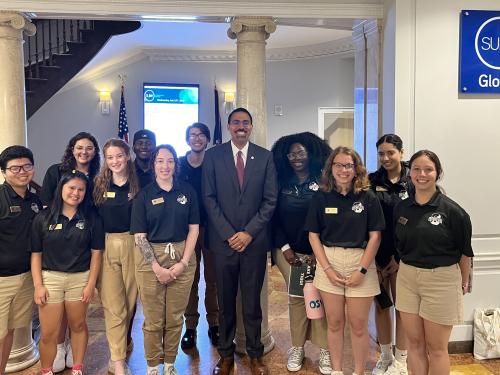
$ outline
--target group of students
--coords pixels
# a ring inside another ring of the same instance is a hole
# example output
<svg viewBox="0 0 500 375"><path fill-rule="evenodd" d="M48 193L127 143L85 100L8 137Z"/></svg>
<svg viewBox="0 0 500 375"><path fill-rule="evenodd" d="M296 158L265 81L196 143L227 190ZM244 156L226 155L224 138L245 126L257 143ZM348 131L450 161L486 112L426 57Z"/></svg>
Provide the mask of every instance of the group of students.
<svg viewBox="0 0 500 375"><path fill-rule="evenodd" d="M125 359L131 348L130 330L138 295L144 308L144 344L148 375L159 375L161 363L165 375L177 375L174 365L180 341L183 348L192 348L196 340L199 264L203 254L205 268L207 320L212 343L219 346L221 358L213 374L229 374L233 365L223 348L234 327L227 328L228 311L218 311L216 277L217 266L203 239L205 225L214 218L207 216L202 180L203 155L211 136L205 124L196 123L187 128L186 139L192 150L179 160L172 145L156 145L154 134L143 129L135 134L133 146L136 157L134 163L127 142L110 138L103 147L104 164L100 169L100 150L96 139L90 133L78 133L68 144L61 163L48 168L39 198L28 189L35 170L33 154L23 146L9 146L0 155L0 168L5 179L0 191L0 375L4 373L15 329L30 322L33 297L38 306L41 332L40 347L42 375L51 374L71 366L73 375L83 374L83 361L88 340L86 310L97 287L103 305L107 337L111 354L109 370L117 375L130 374ZM305 358L304 345L307 339L320 348L319 371L323 374L341 375L345 321L349 324L356 375L364 373L369 348L368 314L376 296L376 323L382 354L372 374L407 375L406 352L408 348L408 366L414 375L449 373L447 346L452 326L462 321L462 294L467 292L471 260L471 222L466 212L443 193L437 183L443 171L436 153L422 149L404 163L402 140L395 134L384 135L377 143L380 168L369 176L358 153L347 147L330 148L326 142L310 132L280 137L271 150L278 182L274 202L267 202L268 210L275 213L267 226L273 234L272 258L287 282L291 268L307 262L315 268L314 284L320 291L327 317L315 320L307 319L303 298L288 297L292 346L288 352L287 370L299 371ZM252 124L249 112L239 107L229 116L228 129L235 132L230 144L240 150L249 145L234 142L243 133L229 127L234 113L246 119L245 132ZM396 304L396 347L393 355L390 311L382 296ZM235 235L227 240L236 253L243 253L248 245L246 237ZM250 351L252 375L269 373L257 353L255 364ZM68 325L71 347L63 344ZM234 156L235 175L239 174L238 157ZM181 342L184 315L187 328ZM219 300L226 291L219 290ZM222 329L219 343L219 321Z"/></svg>

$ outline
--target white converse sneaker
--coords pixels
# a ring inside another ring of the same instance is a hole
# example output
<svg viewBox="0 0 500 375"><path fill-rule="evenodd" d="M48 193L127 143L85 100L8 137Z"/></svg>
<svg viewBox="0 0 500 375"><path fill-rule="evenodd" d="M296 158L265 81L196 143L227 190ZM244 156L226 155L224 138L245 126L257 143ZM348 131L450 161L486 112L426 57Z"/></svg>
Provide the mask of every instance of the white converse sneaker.
<svg viewBox="0 0 500 375"><path fill-rule="evenodd" d="M146 375L160 375L160 371L159 366L153 367L147 366L147 370Z"/></svg>
<svg viewBox="0 0 500 375"><path fill-rule="evenodd" d="M393 362L388 368L384 375L408 375L408 372L406 363L402 363L397 360L394 360Z"/></svg>
<svg viewBox="0 0 500 375"><path fill-rule="evenodd" d="M66 353L65 364L67 368L72 368L73 366L73 355L72 351L71 344L69 341L66 345Z"/></svg>
<svg viewBox="0 0 500 375"><path fill-rule="evenodd" d="M174 366L166 367L165 365L164 370L164 375L178 375L178 373Z"/></svg>
<svg viewBox="0 0 500 375"><path fill-rule="evenodd" d="M319 366L319 370L321 374L326 375L330 375L332 372L331 359L329 351L325 349L320 348Z"/></svg>
<svg viewBox="0 0 500 375"><path fill-rule="evenodd" d="M296 372L300 370L301 369L304 358L304 348L302 347L296 347L292 346L288 351L288 356L287 367L288 371L292 372Z"/></svg>
<svg viewBox="0 0 500 375"><path fill-rule="evenodd" d="M377 362L374 368L373 367L372 375L384 375L388 368L392 363L394 359L393 355L388 359L381 356Z"/></svg>
<svg viewBox="0 0 500 375"><path fill-rule="evenodd" d="M57 344L57 349L56 356L53 363L53 372L57 373L61 372L65 369L66 365L65 359L66 355L66 348L64 343L60 344Z"/></svg>

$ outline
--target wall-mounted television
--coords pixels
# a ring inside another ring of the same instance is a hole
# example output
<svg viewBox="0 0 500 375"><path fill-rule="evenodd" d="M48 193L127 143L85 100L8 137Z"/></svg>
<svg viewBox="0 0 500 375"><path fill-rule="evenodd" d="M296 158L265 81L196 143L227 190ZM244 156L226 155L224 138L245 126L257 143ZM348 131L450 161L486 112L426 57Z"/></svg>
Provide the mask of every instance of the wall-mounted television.
<svg viewBox="0 0 500 375"><path fill-rule="evenodd" d="M157 144L167 143L173 145L179 157L183 155L190 149L185 140L185 132L187 127L193 123L199 121L199 84L193 84L144 83L143 87L144 121L144 128L152 131L156 134Z"/></svg>

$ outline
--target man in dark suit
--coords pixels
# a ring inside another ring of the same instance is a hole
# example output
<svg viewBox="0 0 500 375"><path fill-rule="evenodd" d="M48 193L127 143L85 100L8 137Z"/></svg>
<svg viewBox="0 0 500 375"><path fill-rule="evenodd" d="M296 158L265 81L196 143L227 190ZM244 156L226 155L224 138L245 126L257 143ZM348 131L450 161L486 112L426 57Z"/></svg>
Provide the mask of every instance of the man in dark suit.
<svg viewBox="0 0 500 375"><path fill-rule="evenodd" d="M236 108L228 117L228 129L231 135L231 141L210 149L206 153L203 168L202 188L204 202L209 219L207 229L208 247L214 253L219 306L219 329L220 335L218 349L220 358L213 371L213 375L228 375L234 366L234 339L236 327L236 298L239 285L241 289L243 317L246 339L246 349L249 356L252 374L268 374L267 366L262 362L263 348L261 341L262 310L260 304L260 294L266 269L267 253L271 246L269 225L277 200L277 179L272 154L267 150L248 141L253 127L251 114L245 108Z"/></svg>

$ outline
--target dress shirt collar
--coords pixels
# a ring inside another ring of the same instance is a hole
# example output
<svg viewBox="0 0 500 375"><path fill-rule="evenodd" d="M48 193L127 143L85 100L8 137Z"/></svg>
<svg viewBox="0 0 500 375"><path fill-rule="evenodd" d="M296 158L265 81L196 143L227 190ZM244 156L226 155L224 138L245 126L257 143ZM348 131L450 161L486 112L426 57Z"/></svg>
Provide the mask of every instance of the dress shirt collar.
<svg viewBox="0 0 500 375"><path fill-rule="evenodd" d="M247 155L248 154L249 142L247 142L245 146L240 150L232 141L230 141L233 155L233 157L236 164L238 150L242 152L242 157L245 165L246 165Z"/></svg>

